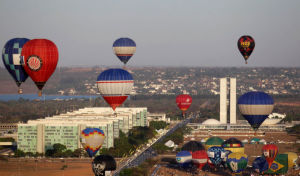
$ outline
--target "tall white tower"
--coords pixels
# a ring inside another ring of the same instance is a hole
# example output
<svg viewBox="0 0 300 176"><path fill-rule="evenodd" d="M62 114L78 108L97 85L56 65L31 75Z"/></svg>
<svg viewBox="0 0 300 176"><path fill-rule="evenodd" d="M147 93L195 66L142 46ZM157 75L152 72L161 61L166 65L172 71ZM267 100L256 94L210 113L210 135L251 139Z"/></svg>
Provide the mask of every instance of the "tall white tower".
<svg viewBox="0 0 300 176"><path fill-rule="evenodd" d="M230 124L236 124L236 78L230 78Z"/></svg>
<svg viewBox="0 0 300 176"><path fill-rule="evenodd" d="M226 124L227 122L227 79L225 78L220 78L220 121L222 124Z"/></svg>

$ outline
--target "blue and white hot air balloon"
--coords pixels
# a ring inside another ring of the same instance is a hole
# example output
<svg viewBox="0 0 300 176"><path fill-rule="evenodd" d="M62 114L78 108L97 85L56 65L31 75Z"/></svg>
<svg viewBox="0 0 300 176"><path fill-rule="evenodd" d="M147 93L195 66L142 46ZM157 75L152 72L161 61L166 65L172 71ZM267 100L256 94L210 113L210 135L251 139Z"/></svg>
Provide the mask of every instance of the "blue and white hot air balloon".
<svg viewBox="0 0 300 176"><path fill-rule="evenodd" d="M116 56L125 64L126 64L136 51L136 44L132 39L128 38L118 38L113 44L113 49Z"/></svg>
<svg viewBox="0 0 300 176"><path fill-rule="evenodd" d="M24 45L30 39L24 38L13 38L6 43L2 51L2 56L3 62L6 68L10 74L14 79L16 83L19 88L19 93L22 93L22 89L20 89L20 85L28 78L28 74L25 71L22 65L20 57L22 49Z"/></svg>
<svg viewBox="0 0 300 176"><path fill-rule="evenodd" d="M121 69L109 69L104 71L98 76L97 81L97 85L100 93L105 100L112 108L114 110L124 102L130 94L132 90L134 82L131 74L125 70Z"/></svg>
<svg viewBox="0 0 300 176"><path fill-rule="evenodd" d="M238 106L241 113L244 117L247 120L254 130L257 130L263 122L273 110L274 106L274 102L271 96L263 92L250 92L243 94L238 100Z"/></svg>
<svg viewBox="0 0 300 176"><path fill-rule="evenodd" d="M192 159L192 154L188 151L181 151L177 153L176 156L176 160L180 165L182 167L186 167L191 163Z"/></svg>

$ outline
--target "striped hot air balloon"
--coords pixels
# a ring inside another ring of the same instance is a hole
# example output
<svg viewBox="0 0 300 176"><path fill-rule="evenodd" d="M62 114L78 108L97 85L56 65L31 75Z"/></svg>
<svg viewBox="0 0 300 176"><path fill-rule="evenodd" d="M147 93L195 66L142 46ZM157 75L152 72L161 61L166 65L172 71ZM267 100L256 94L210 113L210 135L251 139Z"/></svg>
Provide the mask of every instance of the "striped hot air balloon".
<svg viewBox="0 0 300 176"><path fill-rule="evenodd" d="M81 133L81 142L84 148L87 152L90 157L94 156L101 147L104 142L105 138L105 134L104 133L101 129L95 128L85 128Z"/></svg>
<svg viewBox="0 0 300 176"><path fill-rule="evenodd" d="M97 85L100 93L105 100L112 108L114 110L124 102L130 94L134 83L133 78L130 73L125 70L121 69L109 69L104 71L98 76L97 81Z"/></svg>
<svg viewBox="0 0 300 176"><path fill-rule="evenodd" d="M226 150L228 150L234 153L234 152L237 153L244 153L244 146L242 142L235 138L230 138L228 139L222 143L221 147L222 147Z"/></svg>
<svg viewBox="0 0 300 176"><path fill-rule="evenodd" d="M208 162L208 156L205 150L198 150L200 151L196 151L192 153L192 159L193 163L197 168L201 170Z"/></svg>
<svg viewBox="0 0 300 176"><path fill-rule="evenodd" d="M266 160L268 163L268 164L270 168L272 164L277 155L278 151L278 147L274 144L267 144L263 146L262 150L264 157L265 155Z"/></svg>
<svg viewBox="0 0 300 176"><path fill-rule="evenodd" d="M136 51L136 44L132 39L128 38L118 38L113 44L113 50L115 54L120 60L122 62L125 64L126 64Z"/></svg>
<svg viewBox="0 0 300 176"><path fill-rule="evenodd" d="M176 161L180 164L188 163L192 161L192 154L188 151L181 151L177 153L176 156Z"/></svg>
<svg viewBox="0 0 300 176"><path fill-rule="evenodd" d="M15 81L17 85L19 88L19 93L22 93L22 89L20 89L20 85L28 78L28 74L25 71L22 65L21 60L20 58L22 49L25 43L29 41L29 39L25 38L13 38L7 42L3 48L2 52L2 56L3 62L6 68Z"/></svg>
<svg viewBox="0 0 300 176"><path fill-rule="evenodd" d="M241 113L244 117L247 120L254 130L257 130L263 122L273 110L274 106L274 102L271 96L263 92L249 92L244 94L239 98L238 102L238 106Z"/></svg>

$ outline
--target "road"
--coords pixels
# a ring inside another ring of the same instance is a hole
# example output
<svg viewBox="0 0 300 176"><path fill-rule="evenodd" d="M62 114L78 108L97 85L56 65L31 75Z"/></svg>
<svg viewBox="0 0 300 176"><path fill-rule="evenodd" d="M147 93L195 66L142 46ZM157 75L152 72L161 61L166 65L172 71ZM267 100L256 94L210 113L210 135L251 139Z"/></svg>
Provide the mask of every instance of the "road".
<svg viewBox="0 0 300 176"><path fill-rule="evenodd" d="M164 138L168 136L174 132L174 131L190 122L190 121L197 116L193 115L177 124L163 135L160 137L149 146L144 148L139 154L140 155L130 157L125 163L120 165L114 173L113 175L116 176L118 176L121 170L128 168L134 167L139 165L147 159L157 156L156 152L152 149L152 146L156 143L162 142Z"/></svg>

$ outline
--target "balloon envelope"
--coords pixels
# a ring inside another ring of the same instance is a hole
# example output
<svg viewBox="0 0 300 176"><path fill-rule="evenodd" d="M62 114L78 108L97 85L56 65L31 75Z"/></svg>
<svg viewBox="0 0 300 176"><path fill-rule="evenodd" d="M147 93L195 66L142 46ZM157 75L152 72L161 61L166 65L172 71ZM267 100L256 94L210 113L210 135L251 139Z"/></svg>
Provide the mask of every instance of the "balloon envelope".
<svg viewBox="0 0 300 176"><path fill-rule="evenodd" d="M220 165L222 161L224 161L225 156L226 158L226 153L224 148L220 147L212 146L214 147L210 147L207 151L208 156L211 162L216 166Z"/></svg>
<svg viewBox="0 0 300 176"><path fill-rule="evenodd" d="M221 146L224 141L224 140L218 137L211 137L208 139L207 140L205 143L205 147L207 151L210 147L216 146L221 147Z"/></svg>
<svg viewBox="0 0 300 176"><path fill-rule="evenodd" d="M297 166L298 155L296 153L292 152L287 152L283 153L288 155L288 167L291 168L295 166Z"/></svg>
<svg viewBox="0 0 300 176"><path fill-rule="evenodd" d="M259 173L261 173L268 170L269 166L265 158L263 157L259 157L255 159L252 164L253 168L254 169L259 171Z"/></svg>
<svg viewBox="0 0 300 176"><path fill-rule="evenodd" d="M136 49L136 44L132 39L128 38L118 38L113 44L113 49L115 54L119 59L119 60L125 64L126 64L133 55L135 53Z"/></svg>
<svg viewBox="0 0 300 176"><path fill-rule="evenodd" d="M92 169L95 175L96 176L105 176L105 171L109 171L116 170L116 162L114 158L112 156L108 155L99 155L93 159L92 165Z"/></svg>
<svg viewBox="0 0 300 176"><path fill-rule="evenodd" d="M177 153L176 156L176 161L181 164L184 163L190 162L192 159L192 154L188 151L181 151Z"/></svg>
<svg viewBox="0 0 300 176"><path fill-rule="evenodd" d="M235 173L239 173L241 172L247 167L248 159L247 155L243 153L232 153L228 155L226 162L228 167L229 167L231 171Z"/></svg>
<svg viewBox="0 0 300 176"><path fill-rule="evenodd" d="M278 147L274 144L267 144L263 146L262 150L263 154L266 159L266 160L268 163L269 167L271 166L277 155L278 151Z"/></svg>
<svg viewBox="0 0 300 176"><path fill-rule="evenodd" d="M192 159L193 163L197 168L201 170L204 165L205 167L205 165L208 161L208 156L205 150L198 150L200 151L196 151L192 153Z"/></svg>
<svg viewBox="0 0 300 176"><path fill-rule="evenodd" d="M240 37L237 43L238 47L239 50L244 58L246 63L247 63L247 61L249 57L253 51L254 50L255 44L254 39L250 36L246 35L241 37Z"/></svg>
<svg viewBox="0 0 300 176"><path fill-rule="evenodd" d="M263 92L250 92L243 94L238 100L238 106L241 113L246 120L247 120L254 130L257 130L263 122L268 116L272 111L274 107L274 102L271 96Z"/></svg>
<svg viewBox="0 0 300 176"><path fill-rule="evenodd" d="M26 72L31 78L35 83L39 90L41 91L44 86L48 80L55 70L57 65L58 59L58 50L56 46L52 41L45 39L34 39L25 43L22 50L22 55L24 59L24 65L23 65Z"/></svg>
<svg viewBox="0 0 300 176"><path fill-rule="evenodd" d="M98 76L97 81L97 85L100 93L105 100L112 108L114 110L124 102L130 94L134 83L133 78L130 73L125 70L121 69L108 69L103 72Z"/></svg>
<svg viewBox="0 0 300 176"><path fill-rule="evenodd" d="M180 94L182 95L178 95L176 98L176 102L179 109L184 113L190 106L192 102L192 97L190 95L184 94Z"/></svg>
<svg viewBox="0 0 300 176"><path fill-rule="evenodd" d="M228 139L222 143L222 147L226 150L228 150L234 153L236 152L240 153L244 153L244 146L242 142L235 138L230 138Z"/></svg>
<svg viewBox="0 0 300 176"><path fill-rule="evenodd" d="M181 149L183 151L188 151L192 153L196 151L203 150L205 150L204 146L199 142L195 141L190 141L186 143L185 143Z"/></svg>
<svg viewBox="0 0 300 176"><path fill-rule="evenodd" d="M2 59L5 66L7 70L13 78L15 81L18 87L28 78L28 75L24 69L22 65L20 57L21 55L22 49L25 44L25 43L29 41L29 39L25 38L13 38L7 42L3 48L2 53Z"/></svg>
<svg viewBox="0 0 300 176"><path fill-rule="evenodd" d="M86 150L90 157L94 156L101 147L104 142L105 138L105 134L104 133L101 129L95 128L85 128L81 133L81 142L85 150Z"/></svg>

